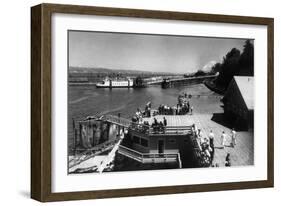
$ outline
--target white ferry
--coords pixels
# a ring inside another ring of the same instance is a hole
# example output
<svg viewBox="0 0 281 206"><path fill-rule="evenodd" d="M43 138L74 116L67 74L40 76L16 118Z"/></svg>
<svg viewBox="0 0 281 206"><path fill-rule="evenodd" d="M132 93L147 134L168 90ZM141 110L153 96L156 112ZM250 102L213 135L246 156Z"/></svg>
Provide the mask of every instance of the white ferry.
<svg viewBox="0 0 281 206"><path fill-rule="evenodd" d="M124 80L125 79L119 80L120 79L112 80L107 78L105 79L100 83L97 83L96 86L98 88L120 88L124 87L129 88L127 87L132 87L134 86L133 81L132 79L128 79Z"/></svg>

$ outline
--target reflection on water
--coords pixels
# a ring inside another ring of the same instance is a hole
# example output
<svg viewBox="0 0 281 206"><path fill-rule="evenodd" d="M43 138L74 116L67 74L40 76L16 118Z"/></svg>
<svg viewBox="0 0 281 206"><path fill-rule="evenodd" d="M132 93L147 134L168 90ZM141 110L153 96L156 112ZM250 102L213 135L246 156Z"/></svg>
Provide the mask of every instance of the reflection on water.
<svg viewBox="0 0 281 206"><path fill-rule="evenodd" d="M68 130L69 144L71 144L73 136L72 119L77 120L81 119L87 116L98 114L112 114L116 115L120 112L122 117L129 118L135 113L137 108L141 108L144 109L145 104L150 101L152 104L152 108L156 108L161 104L172 106L176 105L178 96L181 93L185 92L192 95L191 103L195 105L200 104L207 104L211 101L217 101L217 96L202 84L197 85L176 87L175 88L163 89L159 86L152 86L145 88L115 88L111 89L107 88L97 88L93 85L79 86L69 86L68 91ZM198 112L209 112L207 111L197 111ZM196 111L196 106L195 106L193 111Z"/></svg>

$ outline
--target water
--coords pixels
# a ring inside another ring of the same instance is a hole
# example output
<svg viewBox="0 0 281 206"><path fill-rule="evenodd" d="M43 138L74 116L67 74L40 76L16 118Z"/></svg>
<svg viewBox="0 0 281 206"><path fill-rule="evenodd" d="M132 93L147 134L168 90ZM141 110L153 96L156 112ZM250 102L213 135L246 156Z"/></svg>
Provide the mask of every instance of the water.
<svg viewBox="0 0 281 206"><path fill-rule="evenodd" d="M221 97L211 91L202 84L196 84L198 85L176 87L167 89L163 89L159 86L150 86L146 88L115 88L111 89L107 88L97 88L93 85L73 86L69 86L68 91L68 132L69 146L71 147L73 137L72 118L76 121L95 114L112 114L116 115L120 112L122 117L131 118L138 108L144 109L146 103L150 101L152 104L152 108L157 108L161 104L172 106L176 106L178 95L184 92L192 95L191 101L191 105L194 106L194 112L201 113L209 113L213 112L212 105L219 103Z"/></svg>

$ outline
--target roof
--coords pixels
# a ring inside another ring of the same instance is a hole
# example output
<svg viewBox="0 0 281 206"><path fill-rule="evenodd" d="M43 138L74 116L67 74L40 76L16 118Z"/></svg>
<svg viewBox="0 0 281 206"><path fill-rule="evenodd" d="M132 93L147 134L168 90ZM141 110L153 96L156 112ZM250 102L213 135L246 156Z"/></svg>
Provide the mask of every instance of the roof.
<svg viewBox="0 0 281 206"><path fill-rule="evenodd" d="M234 76L234 79L243 98L246 105L249 111L250 110L254 110L254 77L250 76Z"/></svg>

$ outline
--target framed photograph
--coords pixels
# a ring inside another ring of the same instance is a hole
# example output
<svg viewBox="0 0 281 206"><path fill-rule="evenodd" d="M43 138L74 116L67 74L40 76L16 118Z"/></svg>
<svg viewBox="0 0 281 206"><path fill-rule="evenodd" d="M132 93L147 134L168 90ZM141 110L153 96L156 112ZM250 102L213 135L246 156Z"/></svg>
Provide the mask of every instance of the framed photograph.
<svg viewBox="0 0 281 206"><path fill-rule="evenodd" d="M274 179L273 156L274 152L273 123L274 98L273 93L273 37L274 21L270 18L175 12L49 4L41 4L31 8L31 158L31 197L42 202L53 201L148 195L273 187Z"/></svg>

